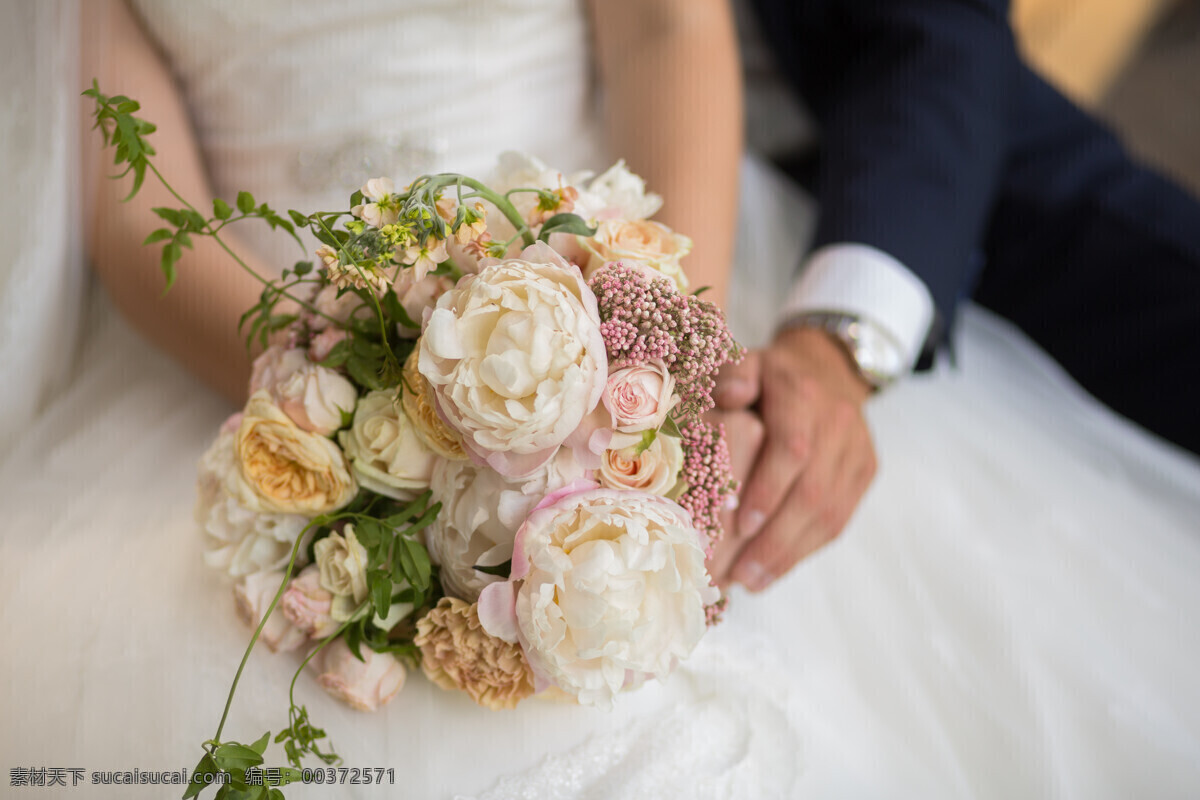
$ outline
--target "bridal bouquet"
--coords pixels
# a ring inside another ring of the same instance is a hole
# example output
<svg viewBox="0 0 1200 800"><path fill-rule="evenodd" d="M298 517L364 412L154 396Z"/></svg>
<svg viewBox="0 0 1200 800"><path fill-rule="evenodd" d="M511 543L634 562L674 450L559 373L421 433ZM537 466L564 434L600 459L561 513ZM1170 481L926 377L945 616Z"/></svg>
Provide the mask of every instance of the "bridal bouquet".
<svg viewBox="0 0 1200 800"><path fill-rule="evenodd" d="M245 407L226 422L200 463L196 515L206 541L205 560L235 577L236 609L256 629L233 686L259 638L273 650L304 652L296 677L309 668L324 689L358 709L375 710L399 693L411 668L491 709L509 708L544 689L584 704L610 705L616 693L669 673L695 646L724 603L704 564L721 532L719 514L736 488L721 430L703 421L718 367L740 356L719 309L690 291L679 262L692 246L687 238L650 219L662 203L620 162L601 175L562 175L531 158L507 153L488 183L460 174L425 175L398 189L387 177L368 180L342 211L281 215L243 191L232 205L216 199L209 216L188 205L154 210L167 224L146 239L161 245L168 284L192 236L213 236L235 221L255 217L298 238L305 229L319 243L313 261L301 261L264 284L258 303L241 318L248 345L259 347ZM98 124L139 186L147 170L157 175L134 100L104 96L94 86ZM220 740L229 704L196 772L210 777L224 772L246 796L279 796L247 777L262 763L269 734L250 745ZM278 734L290 761L279 782L295 779L303 755L335 761L294 696L293 677L288 727Z"/></svg>

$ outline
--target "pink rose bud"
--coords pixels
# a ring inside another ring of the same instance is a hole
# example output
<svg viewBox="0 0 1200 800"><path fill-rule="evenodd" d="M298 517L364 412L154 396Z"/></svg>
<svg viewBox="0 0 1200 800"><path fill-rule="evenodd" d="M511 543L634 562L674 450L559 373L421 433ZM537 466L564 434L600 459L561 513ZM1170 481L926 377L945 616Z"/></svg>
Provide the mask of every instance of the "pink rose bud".
<svg viewBox="0 0 1200 800"><path fill-rule="evenodd" d="M613 428L623 434L655 429L660 426L679 398L674 392L675 382L665 365L660 359L653 359L645 363L625 367L611 372L606 383L603 402L613 419Z"/></svg>
<svg viewBox="0 0 1200 800"><path fill-rule="evenodd" d="M376 653L363 644L360 649L365 661L357 660L343 639L339 638L322 650L320 674L317 682L335 698L358 710L373 711L391 701L405 684L406 672L402 664L389 653Z"/></svg>
<svg viewBox="0 0 1200 800"><path fill-rule="evenodd" d="M330 615L333 595L321 587L319 570L316 565L310 565L291 581L280 602L280 608L284 616L295 626L311 639L322 639L332 634L339 625Z"/></svg>
<svg viewBox="0 0 1200 800"><path fill-rule="evenodd" d="M344 329L330 326L312 338L308 352L309 359L316 364L328 358L334 347L346 338L347 334Z"/></svg>
<svg viewBox="0 0 1200 800"><path fill-rule="evenodd" d="M256 628L275 595L283 578L283 571L255 572L240 578L234 587L235 608L240 619L250 627ZM295 649L306 640L305 633L297 628L276 608L262 631L261 640L274 652L285 652Z"/></svg>

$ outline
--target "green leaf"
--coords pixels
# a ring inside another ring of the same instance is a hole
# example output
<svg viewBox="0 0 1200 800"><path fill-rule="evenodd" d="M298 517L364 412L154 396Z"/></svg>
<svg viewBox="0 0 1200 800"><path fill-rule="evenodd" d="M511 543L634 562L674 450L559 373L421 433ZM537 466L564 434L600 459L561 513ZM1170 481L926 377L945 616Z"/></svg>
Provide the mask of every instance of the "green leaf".
<svg viewBox="0 0 1200 800"><path fill-rule="evenodd" d="M237 208L244 214L251 214L255 208L255 199L251 193L246 191L239 191L236 201Z"/></svg>
<svg viewBox="0 0 1200 800"><path fill-rule="evenodd" d="M652 446L657 436L657 432L654 428L643 432L641 440L636 447L635 456L639 456Z"/></svg>
<svg viewBox="0 0 1200 800"><path fill-rule="evenodd" d="M666 435L676 438L681 438L682 434L675 419L669 414L665 419L659 430Z"/></svg>
<svg viewBox="0 0 1200 800"><path fill-rule="evenodd" d="M261 736L259 740L249 745L250 749L261 755L263 755L270 740L270 732L268 731Z"/></svg>
<svg viewBox="0 0 1200 800"><path fill-rule="evenodd" d="M472 568L478 572L488 575L497 576L506 579L511 575L512 567L511 559L501 564L492 566L484 566L476 565Z"/></svg>
<svg viewBox="0 0 1200 800"><path fill-rule="evenodd" d="M386 617L391 605L392 582L387 572L383 570L370 570L368 574L368 585L375 613L379 617Z"/></svg>
<svg viewBox="0 0 1200 800"><path fill-rule="evenodd" d="M362 623L366 620L360 620L359 623L350 625L346 630L343 638L348 648L358 660L366 662L361 652L360 645L362 638Z"/></svg>
<svg viewBox="0 0 1200 800"><path fill-rule="evenodd" d="M220 745L213 754L214 760L219 768L228 771L239 769L243 770L251 766L256 766L263 763L263 758L261 754L253 749L242 744L230 742Z"/></svg>
<svg viewBox="0 0 1200 800"><path fill-rule="evenodd" d="M146 237L142 243L144 245L148 245L156 243L163 240L172 238L174 236L174 232L167 228L159 228Z"/></svg>
<svg viewBox="0 0 1200 800"><path fill-rule="evenodd" d="M293 272L297 277L301 277L312 272L314 266L312 261L298 261L293 267Z"/></svg>
<svg viewBox="0 0 1200 800"><path fill-rule="evenodd" d="M185 226L185 220L183 215L180 210L163 207L154 207L152 212L177 228Z"/></svg>
<svg viewBox="0 0 1200 800"><path fill-rule="evenodd" d="M293 209L291 209L287 212L297 227L307 227L309 224L309 217Z"/></svg>
<svg viewBox="0 0 1200 800"><path fill-rule="evenodd" d="M163 247L160 265L166 279L166 287L164 291L168 290L173 286L176 276L176 264L182 255L180 245L173 241Z"/></svg>
<svg viewBox="0 0 1200 800"><path fill-rule="evenodd" d="M383 300L383 310L392 320L412 330L420 330L421 326L419 322L414 321L401 304L393 291L389 289Z"/></svg>
<svg viewBox="0 0 1200 800"><path fill-rule="evenodd" d="M555 233L565 233L586 236L594 235L597 229L589 226L583 218L576 214L570 213L560 213L552 216L544 223L538 238L542 241L547 241L550 234Z"/></svg>
<svg viewBox="0 0 1200 800"><path fill-rule="evenodd" d="M351 354L351 339L343 339L334 345L326 359L320 362L320 365L329 368L336 368L344 365Z"/></svg>
<svg viewBox="0 0 1200 800"><path fill-rule="evenodd" d="M206 228L207 222L202 215L191 209L181 209L180 212L183 215L186 229L195 232L201 232Z"/></svg>
<svg viewBox="0 0 1200 800"><path fill-rule="evenodd" d="M201 759L189 777L191 781L181 800L188 800L198 795L211 784L203 778L197 783L193 778L198 775L215 775L220 771L210 755L206 754Z"/></svg>
<svg viewBox="0 0 1200 800"><path fill-rule="evenodd" d="M228 220L232 215L232 208L223 200L216 197L213 201L213 216L219 220Z"/></svg>

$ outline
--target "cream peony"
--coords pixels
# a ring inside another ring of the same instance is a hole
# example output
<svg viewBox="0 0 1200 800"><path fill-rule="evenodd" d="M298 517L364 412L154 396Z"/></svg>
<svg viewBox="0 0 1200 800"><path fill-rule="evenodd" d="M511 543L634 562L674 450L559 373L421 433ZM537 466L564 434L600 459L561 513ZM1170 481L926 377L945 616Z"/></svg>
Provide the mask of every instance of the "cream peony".
<svg viewBox="0 0 1200 800"><path fill-rule="evenodd" d="M435 459L434 454L419 436L401 406L394 390L377 390L364 395L359 401L351 428L338 436L355 474L364 488L394 499L407 500L428 486Z"/></svg>
<svg viewBox="0 0 1200 800"><path fill-rule="evenodd" d="M338 638L325 647L320 656L318 683L331 695L355 709L363 711L373 711L390 702L403 687L406 677L405 667L391 653L376 653L363 644L360 649L363 660L356 658L343 638Z"/></svg>
<svg viewBox="0 0 1200 800"><path fill-rule="evenodd" d="M241 577L233 587L236 613L245 625L256 629L283 582L284 571L272 571L255 573ZM262 631L261 639L272 652L286 652L299 647L307 638L306 634L290 622L276 606Z"/></svg>
<svg viewBox="0 0 1200 800"><path fill-rule="evenodd" d="M585 422L600 400L607 375L607 357L595 298L576 268L566 263L546 244L538 243L523 251L521 259L510 259L487 266L478 275L468 276L440 298L420 341L419 370L430 381L442 416L463 435L465 449L474 458L509 476L528 475L545 463L575 433L574 447L600 453Z"/></svg>
<svg viewBox="0 0 1200 800"><path fill-rule="evenodd" d="M211 567L222 570L233 577L282 568L287 564L294 543L307 524L309 519L299 515L253 512L241 506L225 491L225 483L237 471L235 437L235 430L224 430L201 458L198 470L198 488L195 518L204 533L205 561Z"/></svg>
<svg viewBox="0 0 1200 800"><path fill-rule="evenodd" d="M511 582L490 584L481 595L478 612L485 628L496 637L519 640L535 672L584 703L607 706L618 691L652 677L662 677L693 650L706 629L705 607L718 599L719 593L706 572L701 538L686 511L668 499L640 492L612 490L581 482L548 496L529 517L516 538Z"/></svg>
<svg viewBox="0 0 1200 800"><path fill-rule="evenodd" d="M333 595L330 612L330 617L339 622L343 622L350 618L359 605L366 600L368 592L366 571L369 558L366 550L356 537L353 524L347 523L341 533L333 532L316 542L313 548L319 575L319 586Z"/></svg>
<svg viewBox="0 0 1200 800"><path fill-rule="evenodd" d="M622 433L635 433L659 428L672 408L679 402L674 379L662 361L655 359L644 364L632 365L612 371L608 377L603 398L603 403L611 416L614 429Z"/></svg>
<svg viewBox="0 0 1200 800"><path fill-rule="evenodd" d="M677 438L659 433L649 447L638 454L637 445L617 450L609 450L604 454L598 474L600 483L608 488L637 490L661 496L669 496L677 485L684 458L682 446Z"/></svg>
<svg viewBox="0 0 1200 800"><path fill-rule="evenodd" d="M425 532L425 541L432 561L440 566L440 579L446 593L473 602L485 586L504 578L477 571L475 566L497 566L511 559L515 535L529 513L544 496L588 474L569 449L562 449L552 460L526 478L510 481L485 466L478 466L469 461L442 461L434 469L431 482L432 500L442 504L441 511Z"/></svg>
<svg viewBox="0 0 1200 800"><path fill-rule="evenodd" d="M525 657L518 646L492 636L483 630L477 614L476 606L455 598L444 597L430 612L418 621L414 643L421 649L421 669L431 681L445 689L459 689L465 691L479 704L493 710L515 707L520 701L534 692L533 676Z"/></svg>
<svg viewBox="0 0 1200 800"><path fill-rule="evenodd" d="M333 594L320 585L320 571L318 566L310 565L293 578L280 601L280 610L289 621L311 639L322 639L334 633L338 627L338 623L331 615Z"/></svg>
<svg viewBox="0 0 1200 800"><path fill-rule="evenodd" d="M681 293L687 293L688 282L680 264L681 259L691 251L692 241L687 237L676 233L661 223L645 220L631 220L615 219L602 221L593 237L580 237L580 242L589 256L584 272L589 277L606 264L613 261L637 261L672 279Z"/></svg>
<svg viewBox="0 0 1200 800"><path fill-rule="evenodd" d="M349 503L357 493L357 486L340 449L328 438L301 430L273 401L266 390L258 390L248 400L235 440L237 467L227 478L225 488L241 506L253 511L315 515L335 510Z"/></svg>

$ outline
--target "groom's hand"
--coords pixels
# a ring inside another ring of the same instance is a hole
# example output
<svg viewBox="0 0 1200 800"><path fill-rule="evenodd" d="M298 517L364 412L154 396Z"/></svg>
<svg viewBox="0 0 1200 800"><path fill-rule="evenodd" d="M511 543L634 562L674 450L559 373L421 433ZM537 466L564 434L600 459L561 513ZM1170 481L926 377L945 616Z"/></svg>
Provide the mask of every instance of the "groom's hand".
<svg viewBox="0 0 1200 800"><path fill-rule="evenodd" d="M797 328L783 331L767 349L750 352L741 365L727 365L718 377L715 418L726 424L735 474L743 482L737 511L726 515L725 538L718 546L711 565L712 574L722 585L735 580L755 592L763 589L802 559L835 538L847 523L874 476L877 463L871 436L861 409L871 391L836 340L816 329ZM757 432L747 418L756 410L762 423Z"/></svg>

